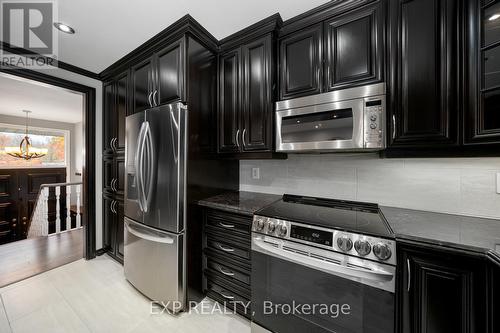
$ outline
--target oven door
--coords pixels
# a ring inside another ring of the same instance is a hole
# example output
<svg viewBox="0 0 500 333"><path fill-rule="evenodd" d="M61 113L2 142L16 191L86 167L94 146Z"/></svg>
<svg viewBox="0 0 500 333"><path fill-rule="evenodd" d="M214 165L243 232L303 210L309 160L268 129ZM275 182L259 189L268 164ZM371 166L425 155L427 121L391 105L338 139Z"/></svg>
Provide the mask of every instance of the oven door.
<svg viewBox="0 0 500 333"><path fill-rule="evenodd" d="M350 257L336 252L326 251L292 242L279 240L275 241L268 237L254 234L252 238L252 308L254 327L261 327L276 333L321 333L325 332L348 333L394 333L394 306L395 301L394 290L395 266L386 265L376 268L377 263L371 262L371 268L364 268L361 263L369 261L354 258L360 265L346 265L346 261L356 262ZM292 243L299 244L292 249L289 245ZM314 252L308 252L308 248L312 248Z"/></svg>
<svg viewBox="0 0 500 333"><path fill-rule="evenodd" d="M276 133L277 150L285 152L298 151L318 151L341 150L356 150L363 149L364 142L363 137L363 126L364 122L363 111L363 99L353 99L348 101L328 103L284 110L276 112Z"/></svg>

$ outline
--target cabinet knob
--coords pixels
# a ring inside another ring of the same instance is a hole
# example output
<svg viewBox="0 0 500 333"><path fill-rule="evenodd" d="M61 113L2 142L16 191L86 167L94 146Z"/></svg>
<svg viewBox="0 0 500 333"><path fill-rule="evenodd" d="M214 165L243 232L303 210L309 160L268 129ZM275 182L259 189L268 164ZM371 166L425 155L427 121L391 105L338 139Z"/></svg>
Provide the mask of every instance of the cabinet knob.
<svg viewBox="0 0 500 333"><path fill-rule="evenodd" d="M10 221L13 223L17 222L17 220L18 219L14 218Z"/></svg>
<svg viewBox="0 0 500 333"><path fill-rule="evenodd" d="M27 219L27 217L23 217L22 220L22 221L26 221Z"/></svg>

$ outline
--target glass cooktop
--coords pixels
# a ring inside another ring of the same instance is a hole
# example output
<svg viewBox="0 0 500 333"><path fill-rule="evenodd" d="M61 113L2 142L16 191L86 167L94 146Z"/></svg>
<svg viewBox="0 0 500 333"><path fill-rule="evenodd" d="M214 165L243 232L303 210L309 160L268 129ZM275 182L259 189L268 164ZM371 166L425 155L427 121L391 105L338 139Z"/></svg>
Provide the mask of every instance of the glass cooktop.
<svg viewBox="0 0 500 333"><path fill-rule="evenodd" d="M317 226L382 237L393 238L393 232L376 204L341 200L327 199L300 196L285 194L282 199L254 213L257 215Z"/></svg>

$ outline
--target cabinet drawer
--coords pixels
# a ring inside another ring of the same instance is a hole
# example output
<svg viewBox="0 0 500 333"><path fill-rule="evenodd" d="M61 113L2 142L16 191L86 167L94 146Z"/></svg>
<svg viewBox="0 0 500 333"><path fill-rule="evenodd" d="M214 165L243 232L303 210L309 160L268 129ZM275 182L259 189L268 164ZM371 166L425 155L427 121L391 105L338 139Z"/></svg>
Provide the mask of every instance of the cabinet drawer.
<svg viewBox="0 0 500 333"><path fill-rule="evenodd" d="M250 247L246 248L241 246L234 245L234 243L228 240L222 240L217 237L208 236L206 242L206 248L213 250L220 254L236 260L247 259L245 260L250 260L251 256L251 252Z"/></svg>
<svg viewBox="0 0 500 333"><path fill-rule="evenodd" d="M207 268L212 271L216 274L228 279L238 281L247 285L250 285L250 276L236 269L231 265L222 264L219 262L215 261L211 258L207 256Z"/></svg>
<svg viewBox="0 0 500 333"><path fill-rule="evenodd" d="M207 231L211 231L229 233L236 236L249 236L251 231L251 224L253 218L249 217L222 212L216 211L218 212L208 212L206 218L205 223L205 227Z"/></svg>
<svg viewBox="0 0 500 333"><path fill-rule="evenodd" d="M207 281L207 292L212 292L218 294L219 298L227 302L235 301L236 302L248 302L250 294L246 295L240 291L236 291L236 288L232 288L230 284L223 281L212 279L209 277ZM224 287L221 286L224 285Z"/></svg>

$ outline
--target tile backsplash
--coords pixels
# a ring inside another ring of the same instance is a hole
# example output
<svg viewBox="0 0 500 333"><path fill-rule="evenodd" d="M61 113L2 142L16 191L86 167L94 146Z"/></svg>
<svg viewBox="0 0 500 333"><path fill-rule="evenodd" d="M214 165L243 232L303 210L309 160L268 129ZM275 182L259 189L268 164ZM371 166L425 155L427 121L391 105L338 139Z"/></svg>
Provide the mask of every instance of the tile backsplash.
<svg viewBox="0 0 500 333"><path fill-rule="evenodd" d="M288 193L331 198L376 202L383 205L448 213L495 218L500 219L500 194L496 194L496 173L500 172L500 158L449 158L427 159L380 159L377 154L339 154L307 155L289 154L287 160L250 160L240 161L240 190L278 194ZM260 179L252 179L252 170L255 166L260 168Z"/></svg>

